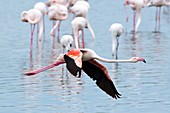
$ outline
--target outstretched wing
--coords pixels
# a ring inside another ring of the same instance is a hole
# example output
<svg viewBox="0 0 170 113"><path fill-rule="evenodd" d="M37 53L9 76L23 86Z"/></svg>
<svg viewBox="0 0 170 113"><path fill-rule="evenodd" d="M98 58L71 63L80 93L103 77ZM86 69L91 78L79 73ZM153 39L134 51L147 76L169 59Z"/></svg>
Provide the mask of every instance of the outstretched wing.
<svg viewBox="0 0 170 113"><path fill-rule="evenodd" d="M116 99L119 98L120 98L121 94L119 94L114 85L110 77L109 77L107 69L102 65L96 61L95 60L91 60L89 61L83 61L82 68L85 73L91 78L94 80L96 80L96 82L97 86L107 93L109 95Z"/></svg>

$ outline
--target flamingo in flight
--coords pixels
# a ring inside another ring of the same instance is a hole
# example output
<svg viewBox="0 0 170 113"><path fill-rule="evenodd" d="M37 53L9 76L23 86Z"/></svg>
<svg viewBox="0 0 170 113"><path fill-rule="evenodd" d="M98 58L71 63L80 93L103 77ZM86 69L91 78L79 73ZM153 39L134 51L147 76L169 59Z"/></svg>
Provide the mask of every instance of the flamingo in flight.
<svg viewBox="0 0 170 113"><path fill-rule="evenodd" d="M156 8L156 15L155 20L156 22L155 27L155 32L159 31L160 29L160 21L161 11L161 7L164 6L170 6L170 0L150 0L150 1L147 5L150 7L155 6Z"/></svg>
<svg viewBox="0 0 170 113"><path fill-rule="evenodd" d="M58 57L56 62L52 64L41 69L26 73L24 74L30 76L30 75L34 75L49 69L64 63L66 63L66 66L69 72L73 75L77 77L81 77L81 70L82 70L91 78L96 81L97 86L109 95L115 99L120 98L121 94L119 94L111 79L107 70L106 67L96 61L97 60L104 62L110 63L114 63L118 62L122 63L124 62L135 63L139 61L142 61L146 63L145 59L144 58L136 57L132 57L131 59L125 60L111 60L103 58L97 55L93 50L89 49L72 49L67 53Z"/></svg>
<svg viewBox="0 0 170 113"><path fill-rule="evenodd" d="M78 44L80 33L79 31L82 31L82 45L84 49L84 28L88 28L92 36L93 41L95 39L95 35L93 30L88 21L88 20L83 17L77 17L73 19L72 22L71 21L73 31L75 43L75 46L78 50L79 46Z"/></svg>
<svg viewBox="0 0 170 113"><path fill-rule="evenodd" d="M130 5L133 11L134 11L133 22L133 29L134 33L138 32L138 28L141 22L141 9L147 4L147 0L126 0L124 4L125 8L127 6L125 5ZM136 24L136 22L136 11L138 14L138 19ZM126 22L128 21L128 17L127 15Z"/></svg>
<svg viewBox="0 0 170 113"><path fill-rule="evenodd" d="M122 24L118 23L115 23L111 25L109 31L111 32L112 40L112 56L114 56L114 53L116 49L116 59L118 59L118 53L119 39L120 35L123 33L124 29Z"/></svg>
<svg viewBox="0 0 170 113"><path fill-rule="evenodd" d="M39 29L38 40L41 41L42 40L43 28L43 15L40 10L36 9L31 9L27 11L23 11L21 14L21 21L24 22L30 23L31 27L31 31L30 42L30 53L32 53L33 39L33 37L36 23L37 24L39 24Z"/></svg>
<svg viewBox="0 0 170 113"><path fill-rule="evenodd" d="M55 24L51 30L50 35L51 33L51 36L55 37L55 31L58 26L58 38L57 36L58 40L59 43L60 30L60 27L61 21L65 20L68 16L68 11L66 6L60 4L56 4L51 6L50 6L48 10L48 13L49 19L55 21L53 20L58 20L56 24Z"/></svg>

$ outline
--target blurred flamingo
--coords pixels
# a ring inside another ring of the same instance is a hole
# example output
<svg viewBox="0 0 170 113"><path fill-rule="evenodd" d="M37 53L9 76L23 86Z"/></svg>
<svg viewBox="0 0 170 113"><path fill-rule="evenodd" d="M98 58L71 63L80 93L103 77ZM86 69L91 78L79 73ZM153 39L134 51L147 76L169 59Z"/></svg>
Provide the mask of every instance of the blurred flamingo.
<svg viewBox="0 0 170 113"><path fill-rule="evenodd" d="M170 6L170 0L150 0L150 2L148 4L149 7L155 6L156 8L156 13L155 22L156 20L155 28L155 32L161 31L160 30L160 21L161 11L161 7L164 6ZM158 25L157 26L157 24L158 24Z"/></svg>
<svg viewBox="0 0 170 113"><path fill-rule="evenodd" d="M119 39L120 35L123 33L124 29L122 24L118 23L115 23L111 25L109 31L111 32L112 40L112 56L114 56L114 53L116 49L116 59L118 59L118 53Z"/></svg>
<svg viewBox="0 0 170 113"><path fill-rule="evenodd" d="M70 8L69 12L73 13L74 15L74 17L81 17L79 16L86 18L87 18L88 11L90 7L89 3L85 1L78 1Z"/></svg>
<svg viewBox="0 0 170 113"><path fill-rule="evenodd" d="M51 30L50 35L51 33L51 36L55 37L55 31L58 26L58 37L57 38L59 43L60 31L60 25L61 21L65 20L66 19L68 15L68 11L66 6L60 4L56 4L51 6L50 6L48 10L48 15L50 20L57 20L57 22L53 27Z"/></svg>
<svg viewBox="0 0 170 113"><path fill-rule="evenodd" d="M35 9L31 9L27 11L23 11L21 14L21 20L22 22L26 22L30 23L31 27L31 31L30 44L30 52L32 53L33 40L33 36L35 28L35 25L38 24L39 24L39 28L40 28L38 36L38 40L41 41L42 40L43 28L43 21L42 16L43 16L41 12L39 11L41 10Z"/></svg>
<svg viewBox="0 0 170 113"><path fill-rule="evenodd" d="M146 6L146 5L148 1L146 0L126 0L124 4L125 8L127 6L125 5L130 5L133 11L134 11L133 22L133 30L135 33L138 32L138 28L141 22L141 9ZM138 19L136 24L136 22L136 11L138 14ZM128 17L127 15L126 22L128 21Z"/></svg>
<svg viewBox="0 0 170 113"><path fill-rule="evenodd" d="M71 35L64 35L62 36L60 41L63 48L63 54L65 49L67 52L71 49L71 48L73 45L73 36Z"/></svg>
<svg viewBox="0 0 170 113"><path fill-rule="evenodd" d="M115 99L120 98L121 95L118 92L112 81L106 68L106 67L96 61L97 60L104 62L111 63L119 62L123 63L124 62L135 63L139 61L141 61L146 62L144 58L136 57L132 57L131 59L125 60L111 60L103 58L97 55L93 50L89 49L72 49L74 50L70 50L68 53L59 56L56 62L48 66L38 70L26 73L25 75L33 75L41 72L59 65L65 63L68 70L71 74L77 77L81 77L81 70L82 70L91 78L96 81L97 86L100 88L109 95Z"/></svg>
<svg viewBox="0 0 170 113"><path fill-rule="evenodd" d="M66 5L68 8L73 6L76 2L81 1L89 1L87 0L67 0Z"/></svg>
<svg viewBox="0 0 170 113"><path fill-rule="evenodd" d="M48 2L46 4L47 7L49 7L53 5L58 4L65 5L65 0L48 0Z"/></svg>
<svg viewBox="0 0 170 113"><path fill-rule="evenodd" d="M88 28L92 36L93 41L95 39L95 35L94 32L89 23L88 20L83 17L77 17L73 19L71 23L72 24L73 32L74 36L75 46L78 50L79 46L78 44L80 33L79 31L82 31L82 46L84 49L84 28Z"/></svg>
<svg viewBox="0 0 170 113"><path fill-rule="evenodd" d="M46 7L45 3L41 2L39 2L34 5L34 9L36 9L40 10L43 16L43 26L44 38L45 36L45 20L44 16L46 13ZM40 31L38 30L37 30L38 32ZM37 25L37 27L38 27L38 26Z"/></svg>

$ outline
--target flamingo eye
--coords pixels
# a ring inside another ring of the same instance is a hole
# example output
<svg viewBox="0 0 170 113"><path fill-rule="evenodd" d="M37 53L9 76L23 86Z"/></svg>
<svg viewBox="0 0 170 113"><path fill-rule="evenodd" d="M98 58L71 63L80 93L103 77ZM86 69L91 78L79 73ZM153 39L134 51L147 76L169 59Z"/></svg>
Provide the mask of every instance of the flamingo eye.
<svg viewBox="0 0 170 113"><path fill-rule="evenodd" d="M67 46L63 45L63 49L64 48Z"/></svg>

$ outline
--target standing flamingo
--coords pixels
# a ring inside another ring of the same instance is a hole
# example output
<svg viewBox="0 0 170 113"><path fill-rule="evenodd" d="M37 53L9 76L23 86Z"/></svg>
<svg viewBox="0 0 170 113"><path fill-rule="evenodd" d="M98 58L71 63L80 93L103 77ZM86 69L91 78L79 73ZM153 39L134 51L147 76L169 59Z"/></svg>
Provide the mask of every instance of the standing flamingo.
<svg viewBox="0 0 170 113"><path fill-rule="evenodd" d="M131 59L127 60L111 60L103 58L97 55L93 50L89 49L75 49L71 50L67 53L64 55L60 55L55 63L52 64L48 66L38 70L26 73L25 75L32 75L37 74L48 69L52 68L61 64L66 63L66 66L69 72L75 76L80 77L81 75L81 70L82 70L91 78L96 81L97 86L107 93L107 94L116 99L121 97L119 96L121 96L116 89L113 83L105 66L104 66L96 61L97 60L104 62L112 63L119 62L123 63L124 62L137 63L135 62L141 61L146 62L144 58L136 57L132 57Z"/></svg>
<svg viewBox="0 0 170 113"><path fill-rule="evenodd" d="M146 5L147 1L148 0L126 0L124 5L127 6L125 5L130 5L133 11L134 11L133 24L133 30L135 33L138 32L138 28L141 22L141 9ZM136 10L138 14L138 19L136 24L136 22ZM128 16L127 19L126 21L128 21Z"/></svg>
<svg viewBox="0 0 170 113"><path fill-rule="evenodd" d="M64 5L65 4L65 0L48 0L48 2L46 4L47 7L49 7L53 5L58 4Z"/></svg>
<svg viewBox="0 0 170 113"><path fill-rule="evenodd" d="M60 41L63 48L63 52L64 54L64 49L67 51L69 51L71 48L73 44L73 36L71 35L63 35Z"/></svg>
<svg viewBox="0 0 170 113"><path fill-rule="evenodd" d="M88 1L86 0L67 0L66 5L67 7L71 7L76 3L79 1Z"/></svg>
<svg viewBox="0 0 170 113"><path fill-rule="evenodd" d="M118 59L118 53L119 39L120 35L123 33L124 29L122 24L118 23L115 23L111 25L109 31L111 32L112 40L112 56L114 56L114 52L116 48L116 59Z"/></svg>
<svg viewBox="0 0 170 113"><path fill-rule="evenodd" d="M169 6L170 4L170 0L150 0L150 2L148 4L149 7L155 6L156 8L156 13L155 22L156 20L155 28L155 32L160 31L160 21L161 11L161 7L164 6ZM158 23L158 27L157 25ZM158 12L158 10L159 10L159 11Z"/></svg>
<svg viewBox="0 0 170 113"><path fill-rule="evenodd" d="M57 4L50 6L48 10L48 15L50 20L58 20L56 24L55 24L51 30L50 35L51 33L51 36L55 37L55 30L58 26L58 40L59 42L60 30L60 25L61 21L65 20L66 19L68 15L68 11L66 6L60 4Z"/></svg>
<svg viewBox="0 0 170 113"><path fill-rule="evenodd" d="M45 20L44 16L46 13L46 7L45 3L41 2L39 2L34 5L34 9L36 9L40 10L43 16L43 26L44 38L45 36ZM38 30L38 32L39 32L39 31Z"/></svg>
<svg viewBox="0 0 170 113"><path fill-rule="evenodd" d="M78 4L73 5L70 9L69 12L73 13L74 17L76 17L80 16L86 18L88 13L88 8L86 6Z"/></svg>
<svg viewBox="0 0 170 113"><path fill-rule="evenodd" d="M30 44L30 52L32 53L33 40L33 36L35 27L35 25L39 23L40 31L38 37L39 41L43 40L42 39L43 28L43 24L42 13L37 9L31 9L27 11L23 11L21 14L21 20L22 22L26 22L30 23L31 27L31 31Z"/></svg>
<svg viewBox="0 0 170 113"><path fill-rule="evenodd" d="M75 42L75 46L78 50L79 47L78 44L80 33L79 31L82 31L82 45L84 49L84 28L88 28L92 36L93 41L95 39L95 35L94 32L89 23L88 20L83 17L77 17L73 19L71 23L72 25L74 37Z"/></svg>

